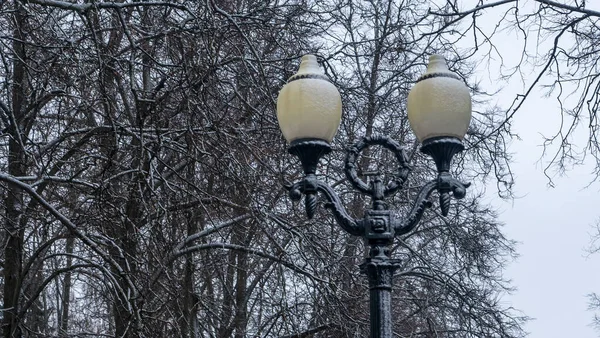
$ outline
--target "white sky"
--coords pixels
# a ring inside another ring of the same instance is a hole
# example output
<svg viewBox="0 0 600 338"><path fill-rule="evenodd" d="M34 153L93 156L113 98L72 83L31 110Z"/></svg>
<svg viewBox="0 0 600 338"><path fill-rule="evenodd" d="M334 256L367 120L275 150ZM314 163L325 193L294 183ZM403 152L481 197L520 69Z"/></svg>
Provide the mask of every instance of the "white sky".
<svg viewBox="0 0 600 338"><path fill-rule="evenodd" d="M530 333L529 338L599 338L600 334L590 326L594 314L588 310L587 294L600 291L600 253L589 257L586 251L590 244L590 234L597 219L600 219L600 184L587 185L593 180L591 163L570 170L565 177L554 177L555 188L548 188L548 181L543 172L545 161L540 163L542 134L551 135L559 126L559 107L555 98L544 98L539 92L534 94L516 116L513 127L523 140L514 140L509 150L515 155L512 167L516 177L515 195L520 197L512 201L504 201L494 196L495 188L492 183L486 192L493 205L501 211L500 218L505 224L505 234L511 239L518 241L517 251L520 256L505 272L505 276L511 279L518 290L512 295L505 297L505 301L533 318L524 328ZM513 36L506 35L495 42L506 61L516 62L520 56L520 50ZM516 93L523 93L524 84L516 78L510 83L504 83L505 88L495 97L500 106L508 107ZM497 70L482 64L480 75L487 84L485 89L498 89ZM492 10L486 14L487 20L478 20L493 25L495 16ZM536 74L525 74L524 81L528 84L533 80ZM593 0L594 5L588 8L599 9L600 1ZM579 137L585 141L586 131L581 130ZM525 6L533 4L530 0L525 2Z"/></svg>
<svg viewBox="0 0 600 338"><path fill-rule="evenodd" d="M514 140L509 150L514 154L513 168L516 177L515 200L507 201L494 197L492 204L501 211L500 219L505 225L505 234L511 239L518 241L517 251L520 256L505 272L506 277L512 280L518 291L504 299L512 305L534 319L525 326L531 338L596 338L600 336L590 325L593 313L587 310L588 302L586 295L592 292L600 292L600 254L589 256L586 250L590 244L590 234L596 221L600 216L600 204L599 183L588 186L593 178L591 174L593 167L591 163L571 169L566 176L553 178L555 188L550 188L543 172L544 161L540 161L542 137L540 133L550 134L558 125L557 106L553 99L541 98L537 94L515 118L514 129L523 140ZM487 193L490 197L495 191L492 187Z"/></svg>
<svg viewBox="0 0 600 338"><path fill-rule="evenodd" d="M597 185L585 188L592 178L590 174L591 166L579 167L569 172L568 176L555 180L556 188L548 188L542 169L536 162L540 155L541 138L532 127L545 122L544 117L548 101L538 100L529 106L538 108L529 110L517 118L515 126L523 140L514 144L511 149L515 154L514 170L517 177L516 194L524 197L514 200L512 204L497 199L493 204L503 210L499 218L506 224L505 235L520 242L516 250L521 256L506 271L506 275L519 290L505 299L534 319L525 328L531 333L530 338L595 338L599 336L590 325L593 313L587 310L587 294L595 291L600 292L600 254L589 256L585 250L589 246L592 227L599 215L600 196Z"/></svg>

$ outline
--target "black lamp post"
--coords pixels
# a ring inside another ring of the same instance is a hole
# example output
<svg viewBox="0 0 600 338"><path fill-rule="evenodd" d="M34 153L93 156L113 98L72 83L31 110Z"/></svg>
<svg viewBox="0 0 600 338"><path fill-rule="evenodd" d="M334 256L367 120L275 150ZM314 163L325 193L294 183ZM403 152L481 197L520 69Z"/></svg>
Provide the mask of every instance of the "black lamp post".
<svg viewBox="0 0 600 338"><path fill-rule="evenodd" d="M291 77L280 93L277 104L278 118L283 134L290 143L289 152L300 159L306 176L289 189L290 199L299 200L304 194L307 216L312 219L317 207L317 194L321 193L327 200L325 207L331 210L340 226L349 234L365 238L370 246L369 256L360 268L368 277L370 293L370 329L372 338L389 338L393 336L392 326L391 295L393 274L399 266L398 260L392 259L390 250L394 237L408 233L417 225L425 209L431 206L429 198L434 189L438 191L441 211L444 216L448 215L451 193L456 199L464 198L468 185L453 178L449 172L452 157L465 148L461 141L467 130L471 116L471 102L468 89L459 77L449 71L443 58L436 55L431 56L427 71L408 94L408 118L417 137L422 143L421 151L431 156L436 164L438 176L425 184L421 189L408 214L402 218L395 217L394 213L388 209L385 199L400 189L406 180L410 170L404 151L398 143L386 136L366 137L355 144L348 150L345 165L345 173L348 180L358 191L371 197L372 207L366 211L362 219L354 219L348 215L340 199L332 188L317 178L316 172L319 159L331 151L330 144L341 120L341 101L339 93L320 70L314 55L303 56L298 73ZM381 146L393 152L398 163L398 170L393 180L386 184L377 177L366 183L358 177L356 161L360 153L368 146Z"/></svg>

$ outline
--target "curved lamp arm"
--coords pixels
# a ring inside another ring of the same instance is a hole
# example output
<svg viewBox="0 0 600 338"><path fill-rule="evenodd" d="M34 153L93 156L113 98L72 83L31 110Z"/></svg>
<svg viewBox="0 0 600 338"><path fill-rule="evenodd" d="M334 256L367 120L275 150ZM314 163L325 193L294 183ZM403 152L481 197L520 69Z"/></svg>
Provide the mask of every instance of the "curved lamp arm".
<svg viewBox="0 0 600 338"><path fill-rule="evenodd" d="M402 222L394 225L394 230L396 236L405 234L413 230L420 220L426 208L430 208L432 204L429 198L434 189L438 191L440 195L440 206L443 216L447 216L449 211L450 201L450 192L452 192L453 197L457 199L461 199L465 197L466 193L466 188L470 187L470 183L463 183L456 179L446 172L441 172L436 179L430 181L421 188L412 207L407 216Z"/></svg>
<svg viewBox="0 0 600 338"><path fill-rule="evenodd" d="M364 219L356 220L349 216L343 205L341 200L331 187L319 180L315 174L320 158L331 151L329 144L321 140L309 139L301 139L293 141L290 146L289 152L299 157L303 167L305 176L302 180L288 187L291 200L299 201L304 193L306 212L309 218L314 218L318 203L317 193L321 192L328 200L326 207L331 209L337 221L344 230L353 235L362 236L374 242L391 241L394 237L410 232L419 222L426 208L432 206L429 197L434 190L438 191L442 216L447 216L450 206L451 194L459 200L465 196L467 187L471 184L460 182L449 173L452 156L464 149L461 141L455 138L447 137L442 137L426 140L421 148L422 152L430 155L435 161L438 173L437 178L426 183L421 189L407 216L401 220L397 220L384 202L385 197L392 194L401 187L406 180L410 169L407 163L406 156L399 144L385 136L362 138L349 151L346 160L345 170L348 179L356 189L371 196L373 204L372 209L366 211ZM381 181L376 179L368 184L358 177L356 162L360 152L370 145L383 146L394 153L399 163L397 174L390 184L384 186Z"/></svg>
<svg viewBox="0 0 600 338"><path fill-rule="evenodd" d="M320 192L325 196L328 202L324 206L331 210L338 224L347 232L353 235L358 236L362 235L364 231L362 224L351 217L343 206L342 201L330 186L322 182L313 174L308 174L303 180L292 185L289 189L289 194L291 200L298 201L304 193L305 197L305 201L306 211L309 218L314 216L317 206L317 193Z"/></svg>
<svg viewBox="0 0 600 338"><path fill-rule="evenodd" d="M429 181L429 182L423 186L419 192L407 217L403 219L403 221L394 225L395 235L402 235L407 233L411 231L419 222L426 208L430 208L432 204L429 197L433 191L437 188L438 183L436 178L436 180Z"/></svg>

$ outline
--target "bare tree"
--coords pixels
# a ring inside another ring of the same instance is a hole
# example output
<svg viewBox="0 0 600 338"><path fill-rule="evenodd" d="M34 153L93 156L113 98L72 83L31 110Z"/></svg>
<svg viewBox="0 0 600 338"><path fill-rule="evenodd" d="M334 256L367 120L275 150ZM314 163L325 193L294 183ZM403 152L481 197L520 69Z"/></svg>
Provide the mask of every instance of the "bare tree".
<svg viewBox="0 0 600 338"><path fill-rule="evenodd" d="M366 334L366 285L356 266L364 249L361 242L344 234L324 213L310 223L287 198L284 185L300 175L299 168L287 154L275 119L275 99L280 88L295 70L298 57L307 52L316 53L344 96L344 121L333 156L323 166L322 177L333 183L358 217L368 201L352 193L340 173L342 148L363 135L386 133L407 144L415 166L410 184L392 203L402 212L424 178L432 173L431 164L416 152L417 143L409 133L404 103L409 87L423 69L426 54L448 49L452 67L468 81L471 71L462 52L448 48L454 25L429 12L422 1L259 1L87 2L16 0L0 4L0 25L12 34L0 37L0 73L4 81L0 90L1 154L4 227L2 231L3 337L102 335L121 337L181 336L186 337L349 337ZM522 337L522 317L497 303L498 296L510 287L499 274L504 262L514 257L512 243L504 237L492 211L473 197L458 205L447 219L431 212L419 230L401 241L395 253L405 264L395 293L396 332L403 335L463 337ZM497 111L489 109L470 131L471 148L456 173L468 178L492 175L511 186L502 130L487 138L487 131L497 128ZM376 168L389 177L393 165L385 153L374 151L360 161L365 175Z"/></svg>
<svg viewBox="0 0 600 338"><path fill-rule="evenodd" d="M472 72L469 64L461 63L465 56L458 49L450 48L451 28L444 20L432 15L419 1L362 1L333 3L322 11L329 14L328 20L322 20L331 28L325 38L328 46L325 59L342 93L345 114L339 138L346 144L353 142L363 135L388 134L407 146L413 169L407 189L398 195L390 204L400 211L400 216L405 215L418 189L434 172L431 162L417 151L418 143L410 131L406 114L406 98L411 85L423 71L429 54L444 53L455 71L467 80ZM514 255L511 242L503 236L492 209L478 204L478 199L474 197L457 206L452 215L445 219L429 214L417 232L402 238L394 254L404 262L396 282L395 305L396 331L403 335L466 337L515 337L523 334L520 326L524 318L499 304L498 297L510 288L497 273L499 268ZM499 112L490 110L479 114L488 118L476 118L469 131L469 159L460 159L457 174L466 177L483 177L491 175L510 189L512 180L508 164L510 160L503 140L508 134L500 133L493 138L483 138L483 131L495 128L500 119L493 117ZM351 336L356 331L368 336L366 308L356 308L354 299L366 297L361 289L345 287L349 299L340 298L347 323L334 336ZM374 150L363 156L361 168L366 180L377 171L387 180L395 174L395 163L392 155ZM366 204L352 193L349 185L344 184L342 192L352 210L360 214ZM343 182L341 176L342 158L332 163L338 170L326 171L332 182ZM352 283L364 283L364 276L358 276L355 269ZM472 83L475 98L480 94Z"/></svg>
<svg viewBox="0 0 600 338"><path fill-rule="evenodd" d="M593 159L595 166L595 181L600 172L598 132L599 124L597 114L600 104L600 50L598 46L600 41L600 12L593 2L583 0L579 1L536 0L528 3L510 0L486 2L480 1L470 9L463 9L458 2L446 1L443 5L431 10L433 14L450 22L461 21L465 23L457 32L461 38L471 39L479 54L483 53L486 58L502 60L501 72L506 78L520 77L525 85L524 91L517 94L510 106L501 108L505 115L497 127L484 133L485 137L494 138L501 133L510 132L512 117L523 112L522 105L540 88L547 97L555 100L558 108L556 112L547 112L559 114L560 122L555 128L555 133L544 135L542 157L548 160L544 172L552 186L554 174L562 175L572 167ZM503 52L493 46L506 31L517 37L523 56L517 64L503 63ZM486 18L486 10L491 9L502 14L491 30L482 30L479 23ZM590 309L595 312L599 308L597 294L590 294ZM596 239L592 238L593 253L597 249ZM576 136L588 133L584 142Z"/></svg>
<svg viewBox="0 0 600 338"><path fill-rule="evenodd" d="M556 100L562 123L556 126L556 133L545 136L542 155L550 159L544 171L551 184L553 175L563 173L573 165L581 164L586 157L594 158L598 169L598 143L596 137L599 84L598 79L598 28L600 11L592 9L590 2L576 0L572 1L536 0L526 3L511 0L489 1L479 1L468 3L474 7L464 8L465 2L451 1L441 2L429 11L434 15L445 20L449 25L460 22L456 27L455 35L460 39L468 39L475 48L466 58L498 59L501 63L500 71L503 78L520 77L526 87L522 93L518 93L510 106L500 108L504 113L501 123L492 130L486 132L484 136L494 138L501 133L510 132L512 118L521 111L521 107L537 89L542 89L548 97ZM513 47L522 49L522 57L518 63L504 62L505 54L494 45L498 40L506 37L509 32L516 43ZM588 132L587 143L578 145L573 144L575 131L579 128ZM501 18L485 29L480 25L491 9ZM533 77L526 75L534 73Z"/></svg>

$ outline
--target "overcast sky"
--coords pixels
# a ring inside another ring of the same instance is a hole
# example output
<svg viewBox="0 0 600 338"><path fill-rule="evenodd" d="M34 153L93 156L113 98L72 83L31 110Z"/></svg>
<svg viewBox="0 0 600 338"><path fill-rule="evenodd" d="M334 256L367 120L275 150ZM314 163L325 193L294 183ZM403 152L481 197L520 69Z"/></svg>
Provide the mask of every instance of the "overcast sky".
<svg viewBox="0 0 600 338"><path fill-rule="evenodd" d="M505 298L506 302L533 318L525 327L531 338L599 338L600 334L590 326L594 314L588 310L587 294L600 291L600 254L589 256L586 251L590 244L590 235L593 231L593 226L600 217L600 184L591 184L593 163L573 168L563 177L554 177L555 188L550 188L543 172L545 161L540 162L542 135L553 135L560 124L558 102L553 98L544 98L540 92L536 92L515 117L513 128L523 140L514 140L509 151L515 155L512 167L516 177L515 195L519 198L507 201L494 197L495 187L488 188L487 195L493 205L500 210L500 219L506 224L505 233L508 237L519 242L517 249L520 256L505 272L518 290L512 295ZM489 89L497 89L498 83L504 87L494 103L507 107L517 93L523 93L523 83L516 79L509 83L498 82L496 68L482 65L480 76ZM507 61L516 62L521 57L514 35L508 34L495 43ZM488 11L488 20L478 20L493 25L494 11ZM531 73L524 76L525 83L530 83L537 74ZM600 0L593 0L591 9L600 9ZM585 142L586 130L580 130L581 139ZM531 0L525 2L525 6L533 4Z"/></svg>
<svg viewBox="0 0 600 338"><path fill-rule="evenodd" d="M566 337L595 338L599 336L589 325L593 315L587 308L587 294L594 291L600 292L600 254L588 256L586 249L589 245L592 226L600 215L600 196L597 184L586 188L592 179L590 165L575 168L565 177L555 179L556 188L550 188L539 163L541 138L537 127L549 126L556 121L548 119L546 107L549 101L537 100L527 106L536 107L517 117L515 126L523 140L515 142L511 148L516 157L513 166L516 177L516 195L521 197L511 202L495 199L493 204L501 210L500 218L506 225L506 236L519 242L517 250L521 257L507 268L506 274L518 289L516 293L506 299L533 319L525 328L531 333L530 338L562 338Z"/></svg>

